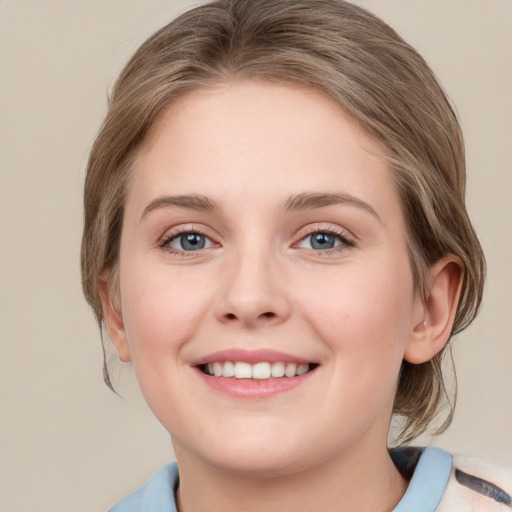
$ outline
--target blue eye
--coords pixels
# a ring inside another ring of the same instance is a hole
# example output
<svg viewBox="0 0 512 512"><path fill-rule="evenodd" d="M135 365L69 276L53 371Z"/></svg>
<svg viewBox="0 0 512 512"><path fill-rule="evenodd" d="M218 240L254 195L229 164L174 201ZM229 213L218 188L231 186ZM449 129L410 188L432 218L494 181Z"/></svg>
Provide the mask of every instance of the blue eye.
<svg viewBox="0 0 512 512"><path fill-rule="evenodd" d="M202 249L205 247L206 241L204 236L196 233L185 234L180 236L177 240L178 240L182 249L190 251Z"/></svg>
<svg viewBox="0 0 512 512"><path fill-rule="evenodd" d="M313 249L323 250L328 249L334 248L336 243L336 239L333 235L326 233L316 233L309 236L310 240L310 244Z"/></svg>
<svg viewBox="0 0 512 512"><path fill-rule="evenodd" d="M180 251L195 251L211 247L213 244L211 240L203 234L194 232L185 232L174 235L163 244L165 246Z"/></svg>
<svg viewBox="0 0 512 512"><path fill-rule="evenodd" d="M353 246L354 242L342 234L328 231L318 231L304 237L299 244L300 247L317 251L324 251L334 249L343 246Z"/></svg>

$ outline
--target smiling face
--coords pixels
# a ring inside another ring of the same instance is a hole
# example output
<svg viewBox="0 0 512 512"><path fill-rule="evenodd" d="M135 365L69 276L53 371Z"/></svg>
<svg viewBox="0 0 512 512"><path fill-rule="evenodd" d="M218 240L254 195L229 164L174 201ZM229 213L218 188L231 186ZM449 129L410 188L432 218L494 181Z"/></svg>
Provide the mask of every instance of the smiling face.
<svg viewBox="0 0 512 512"><path fill-rule="evenodd" d="M150 138L138 155L128 188L120 251L120 310L106 314L109 331L122 360L132 360L140 386L153 412L171 433L177 456L236 471L283 474L329 463L351 454L363 457L384 449L400 366L416 326L424 321L423 306L414 291L401 208L382 149L331 101L310 90L251 82L242 82L200 90L183 97L161 116Z"/></svg>

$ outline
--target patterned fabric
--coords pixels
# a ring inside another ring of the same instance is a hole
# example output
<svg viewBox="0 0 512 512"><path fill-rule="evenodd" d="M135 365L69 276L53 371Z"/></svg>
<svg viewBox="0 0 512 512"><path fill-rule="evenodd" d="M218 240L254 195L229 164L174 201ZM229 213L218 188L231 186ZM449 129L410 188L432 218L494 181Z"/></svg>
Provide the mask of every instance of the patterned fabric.
<svg viewBox="0 0 512 512"><path fill-rule="evenodd" d="M512 470L491 465L478 459L460 456L455 456L448 486L437 512L504 512L512 510Z"/></svg>
<svg viewBox="0 0 512 512"><path fill-rule="evenodd" d="M512 501L510 496L502 489L495 485L485 480L468 474L456 468L455 473L455 477L458 483L471 489L500 503L502 503L510 506Z"/></svg>
<svg viewBox="0 0 512 512"><path fill-rule="evenodd" d="M448 453L435 448L406 447L391 451L391 455L395 464L405 478L411 480L408 491L400 503L393 512L400 512L410 510L422 510L426 499L433 499L433 495L437 496L439 485L439 480L446 478L444 491L436 507L431 506L427 510L441 512L504 512L512 509L512 470L496 467L475 458L454 456L447 477L440 478L440 472L446 473L446 460L442 460L441 453ZM413 493L413 500L422 505L412 507L412 502L406 499L414 484L421 484L419 489ZM437 474L437 487L434 489L432 477ZM419 492L428 490L425 497L421 498ZM433 457L432 450L436 450L436 457Z"/></svg>

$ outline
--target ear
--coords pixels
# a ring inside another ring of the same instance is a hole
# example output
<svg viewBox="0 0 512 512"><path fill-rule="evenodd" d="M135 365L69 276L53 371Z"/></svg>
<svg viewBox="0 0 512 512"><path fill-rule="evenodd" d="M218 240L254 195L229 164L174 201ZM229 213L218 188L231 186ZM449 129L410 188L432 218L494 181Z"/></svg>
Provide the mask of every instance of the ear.
<svg viewBox="0 0 512 512"><path fill-rule="evenodd" d="M414 307L412 332L404 354L404 359L413 364L420 364L428 361L441 351L449 340L458 305L462 285L463 273L461 261L452 254L443 258L430 268L430 282L429 295L424 303L419 297Z"/></svg>
<svg viewBox="0 0 512 512"><path fill-rule="evenodd" d="M115 301L112 295L110 274L105 274L100 277L98 285L99 293L102 305L103 315L109 336L116 350L119 359L123 362L130 362L131 358L124 324L122 314L118 291L116 294Z"/></svg>

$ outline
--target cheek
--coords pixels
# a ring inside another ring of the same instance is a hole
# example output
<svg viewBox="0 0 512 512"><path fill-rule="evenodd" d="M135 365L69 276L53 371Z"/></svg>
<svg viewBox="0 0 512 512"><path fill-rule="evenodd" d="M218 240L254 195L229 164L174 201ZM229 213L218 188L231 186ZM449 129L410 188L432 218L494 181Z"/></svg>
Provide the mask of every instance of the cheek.
<svg viewBox="0 0 512 512"><path fill-rule="evenodd" d="M338 358L346 364L354 359L359 359L353 362L361 370L361 364L365 361L364 367L372 367L374 372L385 368L384 361L400 363L410 331L413 300L413 291L412 278L409 272L404 272L400 265L387 264L373 267L365 266L358 267L354 265L341 270L329 279L325 279L325 285L315 300L310 301L309 319Z"/></svg>
<svg viewBox="0 0 512 512"><path fill-rule="evenodd" d="M135 367L142 360L152 359L158 361L163 354L170 353L178 354L177 349L193 337L199 325L199 318L203 315L207 301L204 296L208 292L208 288L197 285L202 282L201 276L195 276L193 280L188 279L185 272L175 272L165 268L155 272L147 268L142 272L138 272L135 265L131 265L129 274L121 275L122 310L127 337Z"/></svg>
<svg viewBox="0 0 512 512"><path fill-rule="evenodd" d="M135 265L130 264L129 274L121 275L121 292L123 317L134 371L145 399L155 415L168 429L176 420L171 417L176 410L187 406L180 391L186 386L186 377L183 373L183 346L193 339L204 316L207 301L197 286L192 286L185 272L172 272L167 267L153 272L146 266L139 272Z"/></svg>

